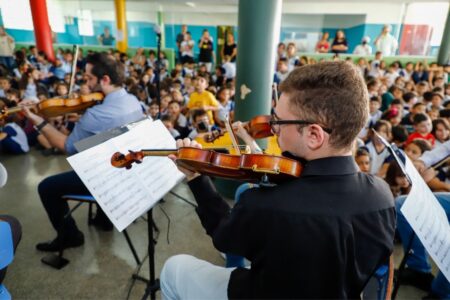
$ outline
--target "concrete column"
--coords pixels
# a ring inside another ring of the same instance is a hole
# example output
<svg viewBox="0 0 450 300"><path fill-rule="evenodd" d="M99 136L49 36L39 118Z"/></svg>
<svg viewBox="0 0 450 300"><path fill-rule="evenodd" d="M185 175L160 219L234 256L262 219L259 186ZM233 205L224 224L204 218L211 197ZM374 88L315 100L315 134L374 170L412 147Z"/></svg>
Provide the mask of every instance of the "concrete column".
<svg viewBox="0 0 450 300"><path fill-rule="evenodd" d="M34 32L36 41L36 45L39 50L44 51L50 61L55 61L55 54L53 49L52 36L52 31L49 24L46 0L30 0L30 5L32 16L34 28Z"/></svg>
<svg viewBox="0 0 450 300"><path fill-rule="evenodd" d="M128 47L127 33L126 14L126 0L115 0L116 25L117 29L117 39L116 48L121 52L126 52Z"/></svg>
<svg viewBox="0 0 450 300"><path fill-rule="evenodd" d="M161 48L164 49L166 48L165 39L165 35L164 18L164 14L162 10L158 11L157 16L158 25L160 29L161 33Z"/></svg>
<svg viewBox="0 0 450 300"><path fill-rule="evenodd" d="M441 44L439 49L438 58L438 64L443 65L449 63L450 63L450 7L447 15L446 24L445 26Z"/></svg>
<svg viewBox="0 0 450 300"><path fill-rule="evenodd" d="M235 111L235 120L246 121L257 115L266 115L270 113L271 105L272 87L276 52L276 48L279 38L281 19L281 10L282 0L239 0L238 25L237 75L235 100L236 104ZM219 178L215 180L215 185L218 191L224 196L233 199L237 187L243 183L235 181L222 179ZM266 148L266 141L257 140L261 147Z"/></svg>
<svg viewBox="0 0 450 300"><path fill-rule="evenodd" d="M279 39L281 19L282 0L239 0L238 23L238 35L236 97L235 120L246 121L257 115L269 114L271 107L272 88L276 51L276 47Z"/></svg>

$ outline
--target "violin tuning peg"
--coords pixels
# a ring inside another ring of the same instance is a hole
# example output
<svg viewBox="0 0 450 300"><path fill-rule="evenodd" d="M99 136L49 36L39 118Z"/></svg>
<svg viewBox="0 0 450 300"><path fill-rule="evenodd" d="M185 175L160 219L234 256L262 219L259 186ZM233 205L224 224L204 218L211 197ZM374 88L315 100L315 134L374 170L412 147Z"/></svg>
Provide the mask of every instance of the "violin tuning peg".
<svg viewBox="0 0 450 300"><path fill-rule="evenodd" d="M142 160L136 160L134 161L138 164L141 164L142 162Z"/></svg>
<svg viewBox="0 0 450 300"><path fill-rule="evenodd" d="M124 154L120 154L117 158L118 160L122 160L126 158Z"/></svg>
<svg viewBox="0 0 450 300"><path fill-rule="evenodd" d="M125 168L128 170L132 168L132 166L131 165L127 165Z"/></svg>

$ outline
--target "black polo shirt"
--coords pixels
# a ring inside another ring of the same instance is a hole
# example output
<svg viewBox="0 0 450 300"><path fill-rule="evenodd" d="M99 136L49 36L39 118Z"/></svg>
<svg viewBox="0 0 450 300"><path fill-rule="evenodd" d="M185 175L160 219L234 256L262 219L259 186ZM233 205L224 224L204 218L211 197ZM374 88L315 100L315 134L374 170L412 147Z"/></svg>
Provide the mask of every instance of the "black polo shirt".
<svg viewBox="0 0 450 300"><path fill-rule="evenodd" d="M216 191L209 178L205 176L201 176L191 181L189 185L198 203L197 212L206 231L213 238L213 242L218 251L244 256L251 262L251 269L238 268L231 273L228 289L228 298L359 298L361 292L372 274L382 263L386 262L393 248L393 240L395 228L395 215L394 200L387 184L382 180L371 175L360 173L352 157L331 157L308 161L300 178L274 187L261 187L248 190L242 194L240 200L231 210Z"/></svg>

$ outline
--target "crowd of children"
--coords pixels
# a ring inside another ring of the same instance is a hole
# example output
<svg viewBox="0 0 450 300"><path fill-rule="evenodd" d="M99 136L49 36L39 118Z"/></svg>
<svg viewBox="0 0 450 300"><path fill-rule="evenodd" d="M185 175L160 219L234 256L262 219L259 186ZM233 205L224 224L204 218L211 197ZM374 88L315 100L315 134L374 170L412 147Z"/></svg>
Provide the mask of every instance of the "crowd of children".
<svg viewBox="0 0 450 300"><path fill-rule="evenodd" d="M389 141L397 144L411 158L417 158L422 153L450 139L450 89L449 78L450 66L438 66L435 62L428 65L422 62L402 64L397 60L388 66L378 51L371 62L361 58L355 63L366 80L370 99L370 116L367 125L361 132L355 159L363 172L369 172L385 178L390 184L394 193L398 195L405 191L402 180L393 175L397 174L389 153L371 132L372 128ZM214 72L208 72L207 65L189 60L184 63L177 62L171 71L163 52L158 61L156 52L139 49L133 57L110 49L110 54L123 63L126 75L126 89L141 101L143 111L154 119L160 118L175 138L195 138L217 127L224 127L227 115L232 121L234 112L235 73L228 77L224 66L217 66ZM44 156L55 153L46 139L35 130L20 114L4 114L8 107L16 106L23 100L36 102L53 97L66 96L69 90L70 74L74 56L71 51L58 49L55 63L49 62L45 54L33 46L16 51L16 66L10 69L0 65L0 110L5 116L0 119L0 142L2 151L12 153L26 153L33 144L42 149ZM295 45L280 43L277 50L277 61L274 72L274 82L281 83L294 68L307 64L321 63L311 58L298 56ZM85 59L81 50L76 63L77 69L74 92L83 95L91 93L84 77ZM76 113L50 119L61 132L69 133L79 117ZM446 165L438 173L433 187L438 191L450 191L450 184L446 183ZM157 76L156 67L160 68L160 102L156 101L158 92L156 84ZM224 64L235 64L226 54Z"/></svg>

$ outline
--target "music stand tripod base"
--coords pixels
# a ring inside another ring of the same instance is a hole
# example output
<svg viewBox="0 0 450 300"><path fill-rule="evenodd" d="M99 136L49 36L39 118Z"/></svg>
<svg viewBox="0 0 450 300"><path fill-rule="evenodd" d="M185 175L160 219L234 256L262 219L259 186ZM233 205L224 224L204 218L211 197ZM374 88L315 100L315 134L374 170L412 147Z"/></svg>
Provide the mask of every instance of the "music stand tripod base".
<svg viewBox="0 0 450 300"><path fill-rule="evenodd" d="M68 263L69 265L69 260L61 256L53 254L49 254L41 259L41 262L52 267L56 269L60 269L64 268Z"/></svg>

